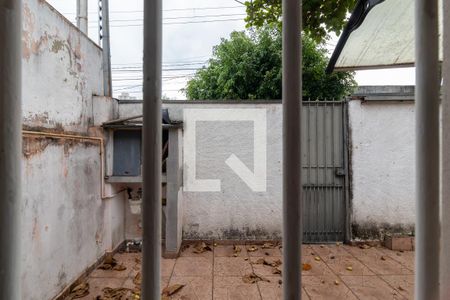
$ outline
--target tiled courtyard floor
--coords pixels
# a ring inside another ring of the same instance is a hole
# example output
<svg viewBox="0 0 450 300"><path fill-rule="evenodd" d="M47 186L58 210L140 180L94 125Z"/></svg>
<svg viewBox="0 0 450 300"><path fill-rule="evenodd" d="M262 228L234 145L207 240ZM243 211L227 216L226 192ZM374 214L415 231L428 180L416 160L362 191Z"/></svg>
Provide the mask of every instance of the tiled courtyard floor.
<svg viewBox="0 0 450 300"><path fill-rule="evenodd" d="M195 253L195 248L192 244L182 252L178 259L161 259L161 281L162 289L179 284L184 286L172 295L162 299L181 299L185 300L208 299L226 300L253 299L281 299L282 276L276 273L276 268L282 269L282 265L278 267L267 265L281 260L281 249L277 246L263 249L262 245L238 245L236 249L231 245L218 245L202 253ZM414 252L396 252L384 248L354 247L343 245L304 245L303 249L302 272L303 299L413 299L414 267ZM140 271L141 253L118 253L114 257L119 264L123 264L127 269L122 271L97 269L88 277L89 295L81 299L140 299L130 291L136 292ZM104 288L122 289L122 291L129 291L129 296L121 298L109 298L104 296ZM254 273L264 280L246 284L245 276Z"/></svg>

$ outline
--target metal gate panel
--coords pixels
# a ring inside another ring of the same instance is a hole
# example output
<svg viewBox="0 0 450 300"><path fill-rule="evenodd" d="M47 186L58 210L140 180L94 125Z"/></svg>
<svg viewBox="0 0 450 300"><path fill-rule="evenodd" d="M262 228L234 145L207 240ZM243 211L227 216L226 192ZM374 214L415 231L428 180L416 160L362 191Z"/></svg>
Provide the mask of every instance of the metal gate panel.
<svg viewBox="0 0 450 300"><path fill-rule="evenodd" d="M346 183L345 176L347 169L345 165L346 145L345 141L344 110L345 102L329 101L303 102L302 123L302 169L303 191L303 215L304 219L303 226L303 241L307 243L319 243L341 241L345 240L346 218Z"/></svg>

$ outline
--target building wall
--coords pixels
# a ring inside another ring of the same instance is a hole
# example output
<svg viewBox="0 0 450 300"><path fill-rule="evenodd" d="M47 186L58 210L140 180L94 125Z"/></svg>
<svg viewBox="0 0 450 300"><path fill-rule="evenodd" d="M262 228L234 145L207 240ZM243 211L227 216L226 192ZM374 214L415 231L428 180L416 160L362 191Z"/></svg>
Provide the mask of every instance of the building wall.
<svg viewBox="0 0 450 300"><path fill-rule="evenodd" d="M381 230L394 231L411 231L415 220L415 129L414 102L410 101L401 102L389 101L371 101L351 100L349 104L349 122L351 147L350 151L351 171L351 192L352 214L351 219L354 237L365 238L376 237Z"/></svg>
<svg viewBox="0 0 450 300"><path fill-rule="evenodd" d="M23 117L27 126L63 129L67 131L86 132L91 121L92 111L92 95L102 95L103 91L102 70L102 50L90 40L45 1L37 0L25 0L23 7L23 33L22 37L23 75Z"/></svg>
<svg viewBox="0 0 450 300"><path fill-rule="evenodd" d="M280 238L282 220L281 199L282 116L280 103L265 103L246 104L230 101L226 103L186 102L167 101L162 106L168 108L171 119L185 122L184 113L186 109L201 108L253 109L258 108L266 109L268 138L267 149L267 193L252 192L243 180L224 162L233 151L251 171L253 168L253 144L245 142L251 139L253 134L252 123L236 124L232 126L218 122L200 122L197 126L197 146L198 156L196 177L202 179L222 179L221 192L195 192L183 190L183 233L185 239L238 238L248 239L259 238ZM362 87L348 105L349 120L350 205L349 215L352 228L352 237L356 239L372 239L381 237L385 232L412 232L415 220L414 195L414 168L415 164L414 149L414 101L413 103L414 87ZM142 114L142 103L137 101L129 102L124 101L119 105L120 117L138 115ZM186 126L183 138L187 144L192 142L186 135ZM127 214L127 219L136 218ZM186 165L182 171L186 174ZM186 186L186 175L183 183Z"/></svg>
<svg viewBox="0 0 450 300"><path fill-rule="evenodd" d="M102 176L101 171L100 146L98 142L59 138L48 138L32 136L23 136L23 159L22 260L22 287L23 299L30 300L51 299L76 279L106 251L114 248L124 240L124 199L117 189L107 185L105 189L106 199L102 200L101 186ZM98 126L101 122L113 119L116 113L113 99L93 96L102 94L102 50L44 1L38 0L25 0L23 8L24 18L23 37L23 122L25 130L100 137L104 138L106 148L110 148L109 139ZM112 154L107 151L106 169Z"/></svg>

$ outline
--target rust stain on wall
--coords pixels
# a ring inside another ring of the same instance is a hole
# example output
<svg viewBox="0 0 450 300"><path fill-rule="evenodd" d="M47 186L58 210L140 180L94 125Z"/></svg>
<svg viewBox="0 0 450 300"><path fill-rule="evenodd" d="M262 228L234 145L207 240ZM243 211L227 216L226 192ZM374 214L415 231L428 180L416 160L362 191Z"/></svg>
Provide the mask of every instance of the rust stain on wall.
<svg viewBox="0 0 450 300"><path fill-rule="evenodd" d="M38 155L46 150L47 147L51 145L63 147L64 152L65 156L68 156L73 148L77 146L82 145L87 148L88 147L96 147L99 145L95 141L83 140L78 140L66 138L45 137L37 136L24 136L22 146L22 154L27 160L36 155Z"/></svg>

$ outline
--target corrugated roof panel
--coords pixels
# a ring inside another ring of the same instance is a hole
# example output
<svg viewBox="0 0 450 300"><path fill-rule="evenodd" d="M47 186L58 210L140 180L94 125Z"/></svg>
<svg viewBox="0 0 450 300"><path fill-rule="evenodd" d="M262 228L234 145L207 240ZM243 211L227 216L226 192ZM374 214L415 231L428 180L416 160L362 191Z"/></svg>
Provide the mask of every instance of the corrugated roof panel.
<svg viewBox="0 0 450 300"><path fill-rule="evenodd" d="M338 58L335 66L335 70L351 70L394 67L409 66L414 65L415 58L414 53L414 0L387 0L372 8L361 25L355 31L351 32ZM442 1L440 1L440 37L442 45ZM442 46L439 53L442 60Z"/></svg>

